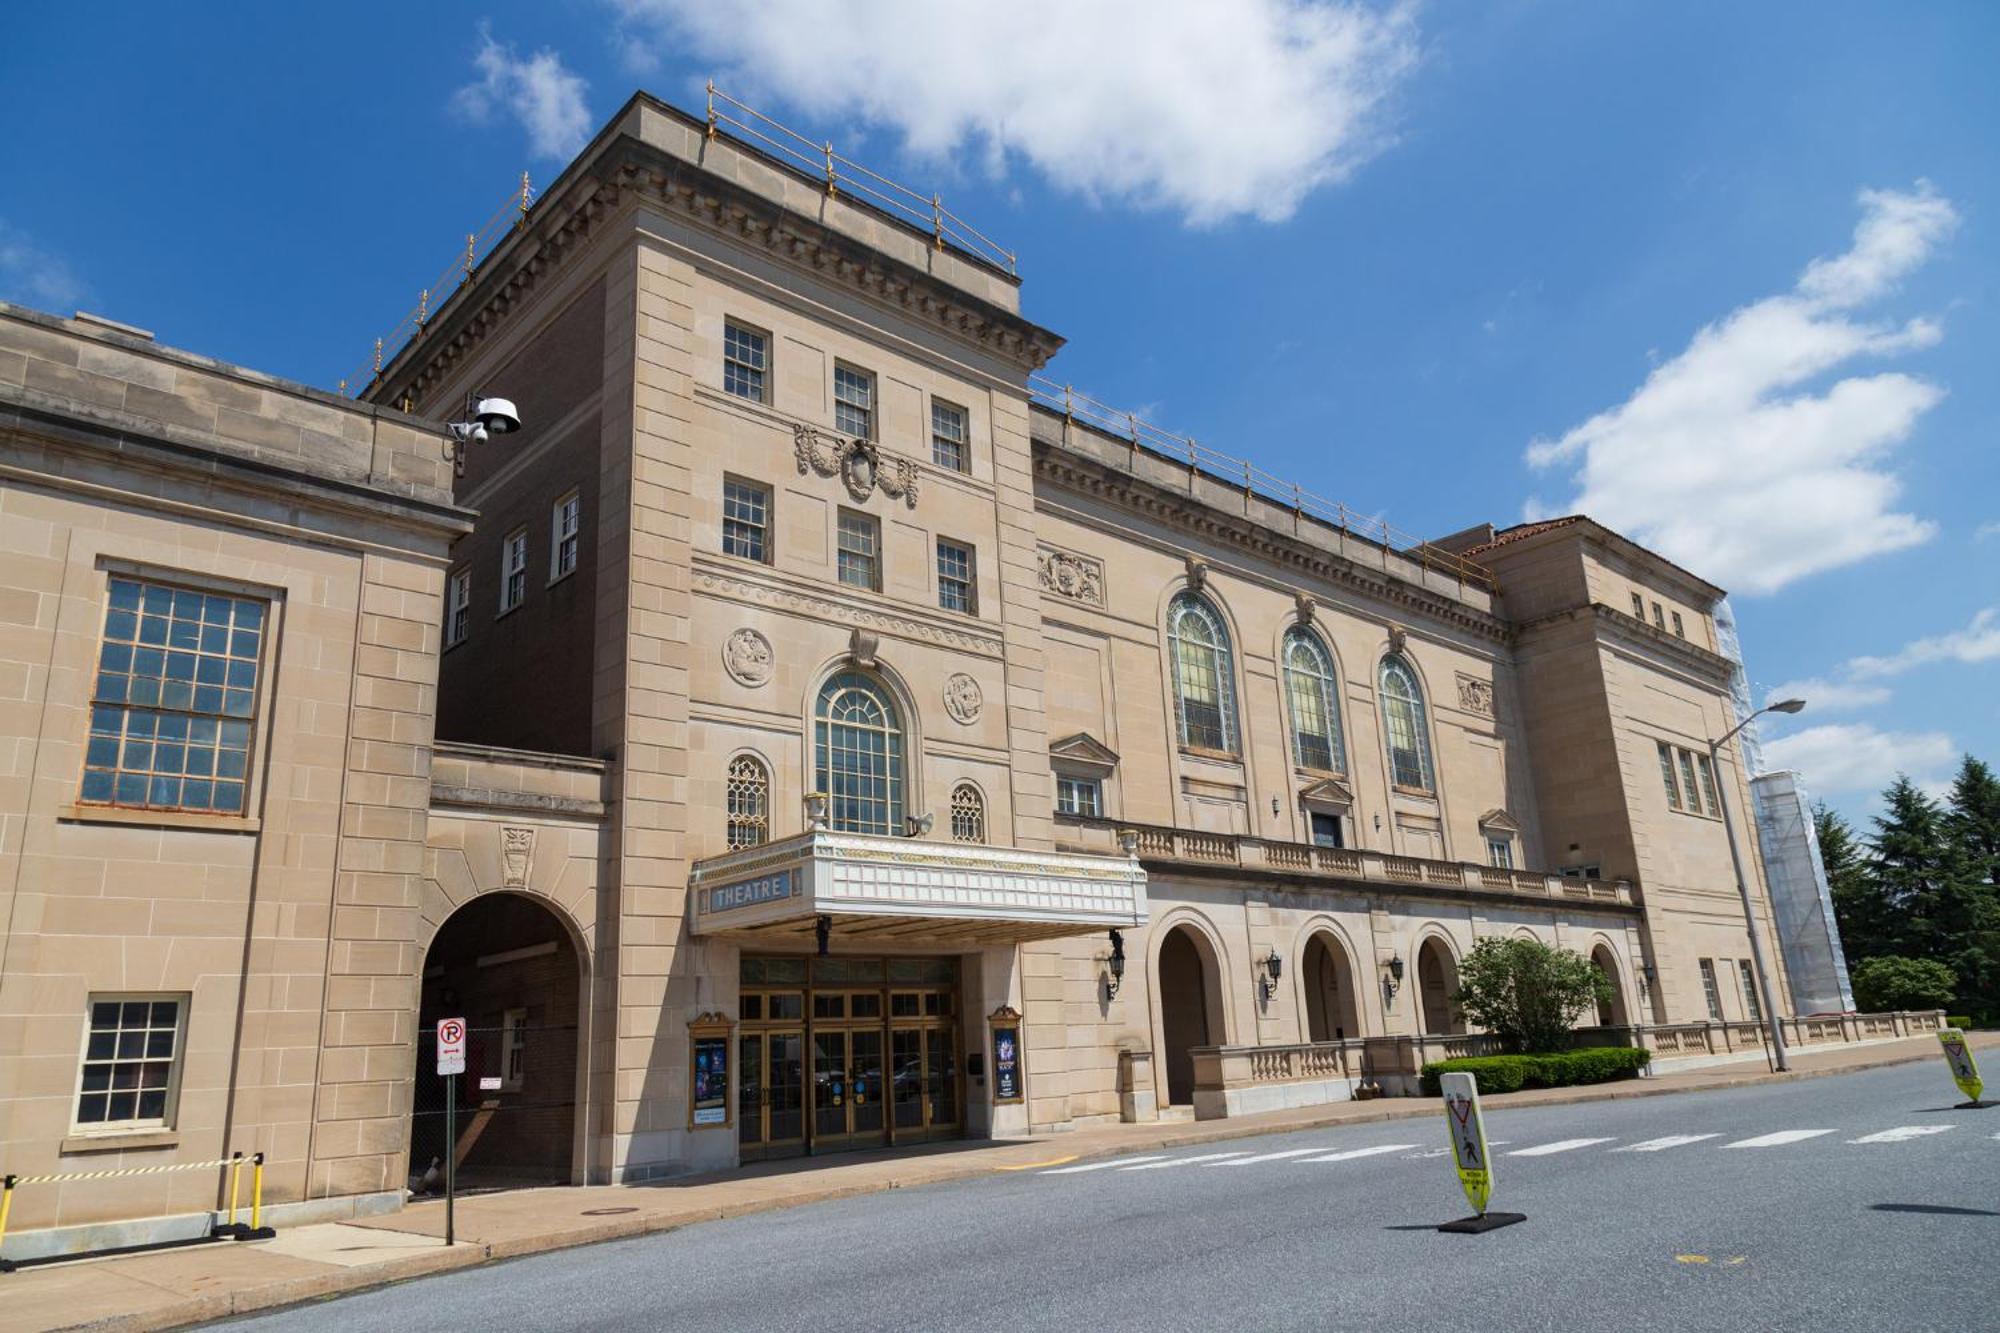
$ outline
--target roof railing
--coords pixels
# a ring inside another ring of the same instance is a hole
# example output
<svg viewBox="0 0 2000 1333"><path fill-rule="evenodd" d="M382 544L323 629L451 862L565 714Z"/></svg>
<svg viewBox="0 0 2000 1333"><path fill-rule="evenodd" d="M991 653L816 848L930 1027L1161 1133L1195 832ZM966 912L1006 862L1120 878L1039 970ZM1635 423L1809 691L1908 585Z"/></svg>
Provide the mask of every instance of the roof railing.
<svg viewBox="0 0 2000 1333"><path fill-rule="evenodd" d="M1244 491L1319 520L1419 563L1425 570L1437 570L1458 581L1493 591L1497 584L1490 570L1387 523L1380 515L1365 514L1266 471L1251 462L1214 450L1189 437L1171 433L1131 413L1108 406L1066 385L1036 374L1029 376L1031 397L1065 417L1187 467L1191 476L1200 473L1241 487Z"/></svg>

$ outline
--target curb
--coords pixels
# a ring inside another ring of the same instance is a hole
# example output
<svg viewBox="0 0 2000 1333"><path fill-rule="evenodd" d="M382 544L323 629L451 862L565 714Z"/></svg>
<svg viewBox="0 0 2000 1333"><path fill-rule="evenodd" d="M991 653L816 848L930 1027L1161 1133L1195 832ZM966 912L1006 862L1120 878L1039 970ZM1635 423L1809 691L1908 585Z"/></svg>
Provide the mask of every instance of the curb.
<svg viewBox="0 0 2000 1333"><path fill-rule="evenodd" d="M151 1310L56 1327L102 1333L148 1333L326 1300L443 1273L555 1251L674 1231L693 1225L901 1189L940 1184L992 1174L997 1168L989 1163L966 1163L916 1175L820 1187L778 1196L613 1221L502 1242L462 1242L449 1250L430 1251L361 1268L256 1284L230 1292L190 1298ZM1176 1148L1279 1133L1427 1118L1437 1114L1431 1098L1397 1098L1401 1104L1362 1114L1331 1114L1271 1125L1254 1119L1213 1121L1214 1129L1162 1133L1080 1151L1072 1160L1088 1161L1156 1148ZM1493 1100L1490 1110L1574 1104L1717 1091L1801 1081L1924 1061L1933 1052L1910 1050L1829 1068L1798 1069L1694 1087L1652 1086L1632 1081L1588 1089L1550 1089Z"/></svg>

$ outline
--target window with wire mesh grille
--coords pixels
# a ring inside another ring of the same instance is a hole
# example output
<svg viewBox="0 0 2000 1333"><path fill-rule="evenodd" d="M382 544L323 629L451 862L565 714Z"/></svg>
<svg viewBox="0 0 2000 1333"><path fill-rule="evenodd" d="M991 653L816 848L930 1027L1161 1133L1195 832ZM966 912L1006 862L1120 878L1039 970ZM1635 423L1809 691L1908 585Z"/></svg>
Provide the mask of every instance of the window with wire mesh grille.
<svg viewBox="0 0 2000 1333"><path fill-rule="evenodd" d="M960 783L953 789L950 808L951 820L951 834L954 841L977 844L985 842L985 808L982 794L970 783Z"/></svg>
<svg viewBox="0 0 2000 1333"><path fill-rule="evenodd" d="M182 998L175 996L92 996L79 1079L75 1124L84 1129L165 1125L169 1113L181 1043Z"/></svg>
<svg viewBox="0 0 2000 1333"><path fill-rule="evenodd" d="M574 490L557 501L551 509L551 581L562 578L575 570L578 562L580 543L580 494Z"/></svg>
<svg viewBox="0 0 2000 1333"><path fill-rule="evenodd" d="M936 542L939 604L941 608L970 615L977 613L975 554L971 546L940 537Z"/></svg>
<svg viewBox="0 0 2000 1333"><path fill-rule="evenodd" d="M848 585L873 590L880 589L880 534L878 521L872 516L843 508L838 515L837 548L837 570L839 581Z"/></svg>
<svg viewBox="0 0 2000 1333"><path fill-rule="evenodd" d="M757 402L767 402L768 340L766 335L731 321L725 324L723 381L725 392Z"/></svg>
<svg viewBox="0 0 2000 1333"><path fill-rule="evenodd" d="M836 429L841 433L863 439L873 439L875 381L872 373L836 363L834 374L834 416Z"/></svg>
<svg viewBox="0 0 2000 1333"><path fill-rule="evenodd" d="M268 609L266 602L115 576L110 581L79 799L84 804L243 815L248 799L248 770Z"/></svg>
<svg viewBox="0 0 2000 1333"><path fill-rule="evenodd" d="M731 477L724 480L722 549L725 554L766 563L770 560L770 491L765 486Z"/></svg>
<svg viewBox="0 0 2000 1333"><path fill-rule="evenodd" d="M934 399L932 403L932 429L934 462L940 467L963 473L969 471L968 430L968 417L966 409Z"/></svg>
<svg viewBox="0 0 2000 1333"><path fill-rule="evenodd" d="M727 824L727 844L731 851L767 842L770 834L769 808L770 780L768 769L754 756L740 755L729 763L726 782Z"/></svg>

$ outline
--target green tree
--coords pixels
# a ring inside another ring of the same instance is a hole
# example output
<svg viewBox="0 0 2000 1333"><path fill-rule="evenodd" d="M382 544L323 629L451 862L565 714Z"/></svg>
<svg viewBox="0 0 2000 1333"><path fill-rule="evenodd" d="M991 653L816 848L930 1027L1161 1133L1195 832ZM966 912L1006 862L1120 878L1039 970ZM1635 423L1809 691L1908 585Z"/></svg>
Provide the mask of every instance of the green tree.
<svg viewBox="0 0 2000 1333"><path fill-rule="evenodd" d="M1459 966L1461 987L1454 997L1472 1023L1489 1029L1511 1050L1523 1053L1555 1052L1568 1048L1568 1037L1580 1016L1611 996L1610 982L1588 960L1573 951L1553 948L1530 939L1490 937L1480 940Z"/></svg>
<svg viewBox="0 0 2000 1333"><path fill-rule="evenodd" d="M1933 960L1891 955L1866 958L1855 964L1850 973L1857 1004L1864 1011L1949 1008L1956 993L1956 979L1951 968Z"/></svg>
<svg viewBox="0 0 2000 1333"><path fill-rule="evenodd" d="M1968 1007L1984 1018L2000 999L2000 911L1996 911L1993 886L1979 879L1963 852L1953 818L1902 776L1885 793L1886 810L1876 820L1876 834L1871 840L1870 875L1884 905L1897 919L1885 941L1895 945L1884 950L1874 941L1858 952L1877 956L1893 954L1943 963L1953 971Z"/></svg>
<svg viewBox="0 0 2000 1333"><path fill-rule="evenodd" d="M1986 763L1966 755L1948 796L1944 818L1946 834L1962 877L1960 888L1952 901L1948 929L1952 936L1950 962L1956 971L1964 1007L1985 1021L2000 1013L2000 780Z"/></svg>
<svg viewBox="0 0 2000 1333"><path fill-rule="evenodd" d="M1986 763L1967 754L1963 760L1948 797L1946 820L1949 832L1972 879L1989 885L2000 885L2000 779Z"/></svg>
<svg viewBox="0 0 2000 1333"><path fill-rule="evenodd" d="M1815 831L1844 949L1852 957L1894 953L1900 941L1901 916L1883 898L1866 864L1866 848L1846 819L1820 801L1812 809Z"/></svg>

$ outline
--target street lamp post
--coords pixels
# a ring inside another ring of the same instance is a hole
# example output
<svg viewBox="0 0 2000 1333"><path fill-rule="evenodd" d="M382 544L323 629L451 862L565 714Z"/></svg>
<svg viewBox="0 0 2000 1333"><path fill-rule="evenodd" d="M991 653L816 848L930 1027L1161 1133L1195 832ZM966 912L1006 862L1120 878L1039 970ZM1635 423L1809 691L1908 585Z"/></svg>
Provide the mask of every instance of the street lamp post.
<svg viewBox="0 0 2000 1333"><path fill-rule="evenodd" d="M1789 1066L1781 1019L1769 977L1738 841L1729 811L1728 786L1723 780L1719 756L1720 749L1759 716L1769 712L1796 714L1806 706L1802 699L1785 699L1754 712L1720 738L1709 742L1708 751L1711 771L1715 772L1721 811L1747 927L1757 985L1762 998L1765 1023L1769 1030L1776 1071L1786 1071Z"/></svg>

